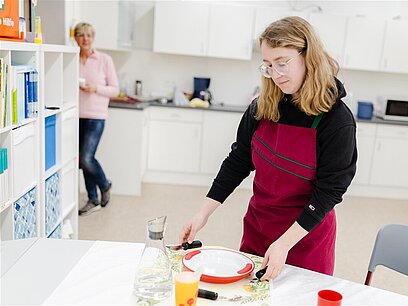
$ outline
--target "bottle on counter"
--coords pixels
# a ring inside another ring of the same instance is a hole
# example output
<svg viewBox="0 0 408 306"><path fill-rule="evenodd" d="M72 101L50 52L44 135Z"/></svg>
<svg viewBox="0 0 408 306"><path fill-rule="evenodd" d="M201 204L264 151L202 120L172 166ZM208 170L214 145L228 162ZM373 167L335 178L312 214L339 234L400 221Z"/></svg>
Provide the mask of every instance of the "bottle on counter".
<svg viewBox="0 0 408 306"><path fill-rule="evenodd" d="M136 80L135 93L135 95L139 96L142 95L142 81L140 80Z"/></svg>
<svg viewBox="0 0 408 306"><path fill-rule="evenodd" d="M134 283L134 294L138 297L145 300L158 301L163 300L170 296L172 292L172 273L170 261L165 248L164 239L164 234L166 223L166 216L162 216L149 221L147 224L147 235L145 247L141 259L137 268Z"/></svg>

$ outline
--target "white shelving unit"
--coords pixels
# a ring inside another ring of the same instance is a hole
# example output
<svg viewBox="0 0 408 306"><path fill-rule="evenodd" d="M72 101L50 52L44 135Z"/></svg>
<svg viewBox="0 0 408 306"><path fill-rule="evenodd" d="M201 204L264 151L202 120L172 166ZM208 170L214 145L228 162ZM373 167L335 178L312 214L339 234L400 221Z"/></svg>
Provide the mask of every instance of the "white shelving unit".
<svg viewBox="0 0 408 306"><path fill-rule="evenodd" d="M23 120L18 124L12 125L12 106L10 85L7 88L6 111L7 123L0 131L0 147L8 150L8 198L3 201L0 214L0 241L31 237L78 238L78 97L79 51L78 47L73 47L54 45L43 45L0 41L0 57L5 65L31 65L38 73L38 117ZM9 85L10 79L9 73L7 82Z"/></svg>

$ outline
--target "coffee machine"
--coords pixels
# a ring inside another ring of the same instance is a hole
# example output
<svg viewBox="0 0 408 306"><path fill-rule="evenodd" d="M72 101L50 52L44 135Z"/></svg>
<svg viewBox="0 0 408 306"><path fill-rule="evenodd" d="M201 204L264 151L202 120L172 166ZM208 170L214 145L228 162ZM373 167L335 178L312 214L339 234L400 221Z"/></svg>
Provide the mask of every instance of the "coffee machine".
<svg viewBox="0 0 408 306"><path fill-rule="evenodd" d="M194 77L194 90L192 99L193 98L198 98L204 101L211 103L212 95L208 88L209 88L210 84L210 78L196 77Z"/></svg>

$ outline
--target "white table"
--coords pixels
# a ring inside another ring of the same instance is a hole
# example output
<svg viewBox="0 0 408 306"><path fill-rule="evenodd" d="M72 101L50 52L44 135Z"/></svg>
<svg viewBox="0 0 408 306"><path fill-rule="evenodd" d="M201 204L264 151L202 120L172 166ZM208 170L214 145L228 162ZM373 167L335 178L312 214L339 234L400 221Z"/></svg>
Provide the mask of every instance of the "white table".
<svg viewBox="0 0 408 306"><path fill-rule="evenodd" d="M1 305L8 305L16 304L25 305L135 305L136 299L132 293L133 279L137 263L140 258L144 245L139 243L45 239L42 239L2 242L1 251ZM316 305L316 292L321 289L333 289L343 294L343 306L350 305L408 305L408 296L401 295L333 277L286 265L281 275L271 283L271 305ZM207 300L199 299L197 305L220 304ZM167 305L172 305L170 300L160 304Z"/></svg>

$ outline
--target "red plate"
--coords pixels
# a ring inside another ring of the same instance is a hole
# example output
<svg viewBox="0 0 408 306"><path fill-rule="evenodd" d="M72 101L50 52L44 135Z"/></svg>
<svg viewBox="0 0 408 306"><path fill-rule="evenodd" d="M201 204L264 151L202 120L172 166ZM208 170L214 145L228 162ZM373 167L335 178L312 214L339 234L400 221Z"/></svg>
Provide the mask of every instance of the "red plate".
<svg viewBox="0 0 408 306"><path fill-rule="evenodd" d="M200 281L212 283L229 283L237 281L251 274L254 269L254 262L247 256L236 251L225 249L202 249L200 250L195 250L188 253L182 258L182 263L186 270L192 271L194 272L198 270L202 273Z"/></svg>

